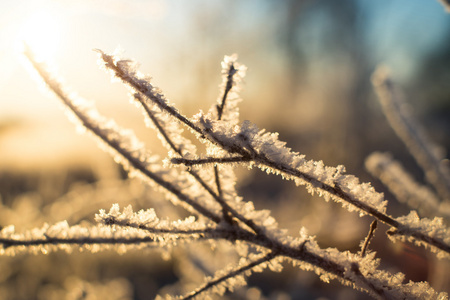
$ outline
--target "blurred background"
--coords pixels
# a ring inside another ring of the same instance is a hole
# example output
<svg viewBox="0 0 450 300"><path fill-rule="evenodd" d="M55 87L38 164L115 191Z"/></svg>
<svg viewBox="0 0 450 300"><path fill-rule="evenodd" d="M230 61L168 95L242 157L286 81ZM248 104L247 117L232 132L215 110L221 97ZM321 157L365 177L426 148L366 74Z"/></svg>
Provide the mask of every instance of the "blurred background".
<svg viewBox="0 0 450 300"><path fill-rule="evenodd" d="M330 165L344 164L348 172L372 183L391 200L387 211L395 217L407 213L409 209L397 203L392 195L364 169L364 159L373 151L389 151L402 162L418 181L424 181L422 173L405 147L386 122L371 85L370 77L378 64L390 66L394 79L402 88L418 119L434 142L450 150L450 17L438 1L426 0L324 0L246 1L104 0L2 0L0 5L0 226L14 224L20 231L66 219L72 224L92 220L95 212L102 208L109 209L112 203L131 204L136 208L153 206L155 195L138 182L128 179L123 171L89 137L79 134L65 116L57 100L34 80L23 61L20 48L26 42L61 75L70 88L83 97L94 101L101 112L115 119L121 125L132 128L151 150L161 151L158 140L145 128L140 111L130 104L126 89L97 67L95 49L111 52L121 48L123 56L140 62L142 72L151 75L170 101L189 117L216 101L221 80L220 63L224 55L238 53L240 62L248 67L242 93L241 117L280 135L294 150ZM149 253L134 253L117 258L117 254L73 254L57 253L47 256L23 256L0 259L0 298L8 299L95 299L93 295L110 292L115 287L118 299L147 299L184 276L177 258L167 261ZM345 211L337 205L312 197L290 183L254 170L239 170L239 191L259 209L270 208L280 224L295 236L303 225L318 239L321 246L358 251L360 241L365 237L371 220ZM315 275L287 267L281 274L264 273L250 278L248 288L231 297L246 299L363 299L367 297L335 283L323 285ZM381 225L372 247L383 260L382 269L405 272L408 280L429 280L437 290L450 291L445 273L446 262L437 263L428 252L410 245L388 243Z"/></svg>

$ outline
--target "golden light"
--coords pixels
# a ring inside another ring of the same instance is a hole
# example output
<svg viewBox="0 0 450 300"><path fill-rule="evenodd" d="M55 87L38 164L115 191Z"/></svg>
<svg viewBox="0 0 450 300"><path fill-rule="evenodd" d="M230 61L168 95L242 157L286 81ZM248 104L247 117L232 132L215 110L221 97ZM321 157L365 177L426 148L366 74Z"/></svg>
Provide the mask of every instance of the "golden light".
<svg viewBox="0 0 450 300"><path fill-rule="evenodd" d="M61 33L61 22L56 14L53 13L49 10L41 10L33 13L25 19L25 21L19 32L19 41L22 45L24 43L30 47L37 59L42 60L50 60L57 52L60 45Z"/></svg>

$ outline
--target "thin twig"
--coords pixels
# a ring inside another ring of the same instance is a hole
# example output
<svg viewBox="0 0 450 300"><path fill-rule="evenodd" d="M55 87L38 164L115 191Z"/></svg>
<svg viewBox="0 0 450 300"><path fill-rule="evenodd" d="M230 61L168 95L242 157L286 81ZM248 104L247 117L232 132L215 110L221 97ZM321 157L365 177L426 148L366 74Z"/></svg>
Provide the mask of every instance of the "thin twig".
<svg viewBox="0 0 450 300"><path fill-rule="evenodd" d="M227 79L223 95L221 99L221 103L217 105L218 119L219 120L223 119L222 118L223 111L225 106L228 94L232 88L234 83L233 77L236 73L237 71L233 63L231 63L227 72Z"/></svg>
<svg viewBox="0 0 450 300"><path fill-rule="evenodd" d="M187 171L191 174L214 199L221 205L223 213L224 220L229 223L231 223L231 216L235 215L234 216L248 226L255 232L261 232L262 230L252 221L246 219L228 205L223 199L223 195L220 186L218 188L218 194L213 191L209 186L199 175L195 170L189 168ZM159 121L153 114L139 93L135 93L134 96L137 101L139 101L144 109L148 117L149 117L170 147L179 155L181 156L183 155L180 149L173 142L162 126L160 125ZM187 159L181 158L173 158L172 161L180 160L180 164L181 162ZM219 179L216 173L216 185ZM185 165L188 166L187 162Z"/></svg>
<svg viewBox="0 0 450 300"><path fill-rule="evenodd" d="M398 136L408 148L409 151L423 170L429 183L433 185L443 200L450 199L450 171L442 162L443 156L438 154L437 148L429 139L424 130L411 114L405 109L406 103L399 94L400 92L398 88L394 83L389 76L387 68L380 67L373 75L373 85L375 86L379 101L382 107L384 113L390 125Z"/></svg>
<svg viewBox="0 0 450 300"><path fill-rule="evenodd" d="M365 239L364 243L361 250L361 257L364 257L369 244L372 238L377 227L377 220L375 220L371 223L369 232L366 238Z"/></svg>
<svg viewBox="0 0 450 300"><path fill-rule="evenodd" d="M273 252L271 252L259 259L239 268L228 273L207 283L202 287L198 289L190 294L180 299L186 300L191 299L198 296L202 293L215 286L227 280L245 272L245 271L250 270L255 267L263 263L268 262L273 259L278 255Z"/></svg>
<svg viewBox="0 0 450 300"><path fill-rule="evenodd" d="M238 71L235 68L233 63L231 63L227 72L227 80L223 95L220 104L217 105L217 113L218 115L217 120L221 120L222 118L223 111L225 107L226 102L228 93L232 89L234 81L233 78L234 74ZM222 208L222 213L225 221L230 224L232 223L232 214L229 210L225 204L225 201L223 197L223 193L220 181L219 170L219 166L214 164L214 171L215 181L220 201L218 201Z"/></svg>
<svg viewBox="0 0 450 300"><path fill-rule="evenodd" d="M96 49L97 52L99 52L107 68L114 72L115 76L120 79L126 84L136 91L143 94L144 96L148 98L160 107L164 111L168 113L187 126L197 133L202 134L202 130L188 119L177 111L175 108L167 104L163 96L153 89L153 88L148 81L143 82L143 81L130 76L121 69L113 59L113 56L108 55L100 50Z"/></svg>
<svg viewBox="0 0 450 300"><path fill-rule="evenodd" d="M363 202L359 201L343 191L339 185L332 186L316 179L311 176L289 166L285 165L280 165L264 157L259 156L258 162L279 171L302 179L310 183L315 187L320 189L347 202L373 216L380 221L396 229L390 232L394 234L398 233L397 229L401 227L407 227L390 216L370 206ZM450 245L440 240L420 232L415 231L410 234L415 238L450 254Z"/></svg>
<svg viewBox="0 0 450 300"><path fill-rule="evenodd" d="M373 285L361 272L359 267L357 263L352 263L351 265L351 269L354 274L367 286L369 290L373 291L376 295L382 299L389 299L386 295L384 291L384 290L378 288Z"/></svg>
<svg viewBox="0 0 450 300"><path fill-rule="evenodd" d="M46 238L31 239L18 239L0 238L0 243L5 248L17 246L35 246L52 245L56 246L61 245L117 245L123 244L128 245L133 245L143 243L151 243L156 241L153 237L120 238L105 238L99 237L93 238L89 237L71 238L61 238L51 237L47 236Z"/></svg>
<svg viewBox="0 0 450 300"><path fill-rule="evenodd" d="M182 164L189 167L189 166L193 166L207 164L225 164L229 163L248 162L252 160L252 158L250 157L236 156L232 157L226 157L220 158L212 157L197 159L187 159L179 157L175 157L170 160L172 164Z"/></svg>

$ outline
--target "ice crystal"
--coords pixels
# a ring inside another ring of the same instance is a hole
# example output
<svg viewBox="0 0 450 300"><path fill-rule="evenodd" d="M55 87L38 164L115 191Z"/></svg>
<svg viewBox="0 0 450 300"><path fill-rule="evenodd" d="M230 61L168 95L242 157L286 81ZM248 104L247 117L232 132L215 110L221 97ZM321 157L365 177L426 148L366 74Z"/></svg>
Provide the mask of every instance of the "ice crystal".
<svg viewBox="0 0 450 300"><path fill-rule="evenodd" d="M406 203L413 208L418 209L426 215L440 214L450 216L443 210L437 196L431 189L426 186L421 185L414 180L411 175L407 173L399 162L394 160L390 154L384 153L374 152L365 160L366 167L372 174L380 179L396 196L399 201Z"/></svg>
<svg viewBox="0 0 450 300"><path fill-rule="evenodd" d="M367 214L366 210L354 205L356 202L361 203L380 212L385 214L387 202L382 193L378 193L369 183L361 183L356 176L343 174L345 170L344 166L333 167L325 166L322 161L312 161L286 147L286 143L279 140L277 133L270 133L260 129L249 121L244 121L241 126L229 126L226 122L209 120L206 116L200 114L196 116L197 125L208 133L211 141L230 153L238 153L250 156L252 161L249 165L256 163L258 167L270 173L281 174L284 178L294 180L297 185L308 185L310 193L326 194L333 199L340 202L351 211L357 209L363 214ZM335 187L346 194L351 202L347 201L335 193L330 193Z"/></svg>
<svg viewBox="0 0 450 300"><path fill-rule="evenodd" d="M232 125L238 124L239 118L239 107L238 105L242 100L239 95L240 89L240 83L245 75L246 70L247 68L243 65L242 65L237 62L238 55L234 54L230 56L225 56L222 65L222 72L223 80L220 86L220 95L217 100L217 104L212 106L208 113L210 119L221 120L225 121Z"/></svg>
<svg viewBox="0 0 450 300"><path fill-rule="evenodd" d="M373 76L373 82L377 92L379 101L382 107L384 113L391 126L399 137L405 144L410 152L425 172L427 180L432 184L443 199L448 201L450 198L450 169L443 163L444 153L441 148L431 141L420 124L416 121L411 112L411 108L405 100L399 89L393 81L390 76L388 68L383 66L378 68Z"/></svg>
<svg viewBox="0 0 450 300"><path fill-rule="evenodd" d="M125 227L141 229L153 233L164 234L164 233L176 235L183 233L188 234L204 233L206 229L211 227L206 226L206 224L202 222L196 222L192 215L184 220L171 221L165 220L160 220L153 209L141 210L137 212L133 212L131 205L124 208L122 212L120 212L120 208L118 204L114 204L107 214L104 210L100 210L99 214L96 214L95 221L112 226L116 225Z"/></svg>
<svg viewBox="0 0 450 300"><path fill-rule="evenodd" d="M396 230L391 230L390 234L391 238L403 241L408 240L420 245L429 246L433 252L437 253L437 257L440 258L449 257L450 239L450 230L445 225L442 218L436 217L432 219L420 218L419 217L416 211L411 211L408 215L400 217L396 219L401 224ZM430 243L416 239L418 234L430 237L435 239L437 243L442 244L447 251L443 251L436 246L436 244Z"/></svg>

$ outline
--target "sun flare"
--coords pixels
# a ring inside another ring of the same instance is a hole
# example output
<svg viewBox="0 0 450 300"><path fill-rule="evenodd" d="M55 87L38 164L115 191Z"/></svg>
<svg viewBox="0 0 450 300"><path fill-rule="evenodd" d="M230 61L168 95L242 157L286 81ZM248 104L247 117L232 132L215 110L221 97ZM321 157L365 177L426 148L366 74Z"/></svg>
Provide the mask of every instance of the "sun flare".
<svg viewBox="0 0 450 300"><path fill-rule="evenodd" d="M19 36L20 43L25 44L30 47L37 58L45 60L51 59L57 52L60 44L61 32L61 23L57 16L48 10L41 10L33 13L26 19L20 31Z"/></svg>

